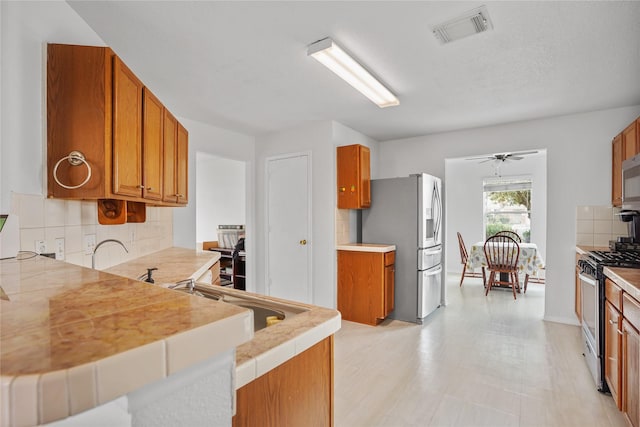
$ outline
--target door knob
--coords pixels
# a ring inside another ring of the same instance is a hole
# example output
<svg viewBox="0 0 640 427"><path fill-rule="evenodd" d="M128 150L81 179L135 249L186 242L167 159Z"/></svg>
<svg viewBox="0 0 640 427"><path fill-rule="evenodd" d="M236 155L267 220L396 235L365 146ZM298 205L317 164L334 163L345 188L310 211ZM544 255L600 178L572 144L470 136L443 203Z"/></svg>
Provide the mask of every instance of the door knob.
<svg viewBox="0 0 640 427"><path fill-rule="evenodd" d="M306 245L307 241L304 239L299 241L300 245Z"/></svg>

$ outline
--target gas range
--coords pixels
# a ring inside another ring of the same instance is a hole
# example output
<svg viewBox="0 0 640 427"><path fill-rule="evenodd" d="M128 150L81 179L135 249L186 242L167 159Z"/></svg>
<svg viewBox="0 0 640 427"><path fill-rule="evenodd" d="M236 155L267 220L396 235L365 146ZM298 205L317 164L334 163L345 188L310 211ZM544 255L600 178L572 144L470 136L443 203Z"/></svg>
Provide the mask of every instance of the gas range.
<svg viewBox="0 0 640 427"><path fill-rule="evenodd" d="M589 252L587 257L583 257L583 260L585 260L595 267L602 266L632 268L640 268L640 252L636 251L625 250L623 251L593 251Z"/></svg>

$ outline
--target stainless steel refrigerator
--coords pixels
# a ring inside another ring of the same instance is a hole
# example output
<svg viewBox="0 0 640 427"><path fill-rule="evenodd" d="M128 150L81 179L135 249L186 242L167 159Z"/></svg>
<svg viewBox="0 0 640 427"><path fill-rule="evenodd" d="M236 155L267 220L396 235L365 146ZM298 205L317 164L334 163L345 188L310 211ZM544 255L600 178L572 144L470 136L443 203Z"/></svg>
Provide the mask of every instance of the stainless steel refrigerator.
<svg viewBox="0 0 640 427"><path fill-rule="evenodd" d="M440 306L442 293L442 217L441 179L424 173L400 178L377 179L371 181L371 208L362 210L361 229L363 243L396 244L395 267L395 307L389 318L421 324L426 317Z"/></svg>

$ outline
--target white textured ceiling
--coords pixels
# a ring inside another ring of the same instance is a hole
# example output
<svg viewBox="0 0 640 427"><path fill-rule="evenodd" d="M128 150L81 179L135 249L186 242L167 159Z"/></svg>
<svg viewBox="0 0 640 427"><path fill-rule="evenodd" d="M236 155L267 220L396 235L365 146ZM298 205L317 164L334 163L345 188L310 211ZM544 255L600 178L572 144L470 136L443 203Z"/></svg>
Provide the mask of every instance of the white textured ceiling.
<svg viewBox="0 0 640 427"><path fill-rule="evenodd" d="M77 12L176 115L256 136L319 120L335 120L379 141L496 124L640 104L640 1L570 2L457 2L385 1L363 2L270 2L68 1ZM384 81L400 100L400 106L380 109L306 54L306 45L329 35ZM429 28L483 4L487 6L495 30L441 46Z"/></svg>

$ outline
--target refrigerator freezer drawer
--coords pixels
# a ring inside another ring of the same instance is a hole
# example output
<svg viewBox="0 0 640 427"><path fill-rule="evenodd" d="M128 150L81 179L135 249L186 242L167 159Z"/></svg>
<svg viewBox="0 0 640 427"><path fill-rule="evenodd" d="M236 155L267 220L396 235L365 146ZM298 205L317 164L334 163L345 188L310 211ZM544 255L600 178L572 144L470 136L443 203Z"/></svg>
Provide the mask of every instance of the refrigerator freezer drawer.
<svg viewBox="0 0 640 427"><path fill-rule="evenodd" d="M442 246L437 246L431 248L418 250L418 270L428 270L441 264L442 258Z"/></svg>
<svg viewBox="0 0 640 427"><path fill-rule="evenodd" d="M418 296L418 318L423 319L440 306L441 298L441 289L442 267L439 267L432 270L424 271L419 271Z"/></svg>

